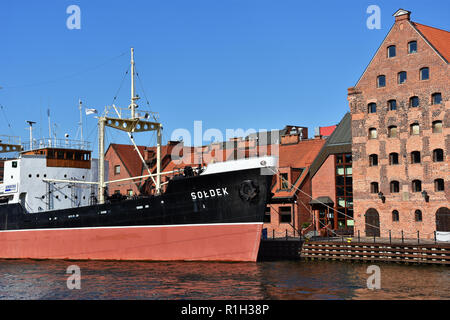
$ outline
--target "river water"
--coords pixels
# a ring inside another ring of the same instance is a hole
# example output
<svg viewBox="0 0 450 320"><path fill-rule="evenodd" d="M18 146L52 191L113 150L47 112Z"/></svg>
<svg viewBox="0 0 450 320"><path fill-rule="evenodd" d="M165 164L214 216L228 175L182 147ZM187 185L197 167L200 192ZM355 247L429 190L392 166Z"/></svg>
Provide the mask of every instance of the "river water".
<svg viewBox="0 0 450 320"><path fill-rule="evenodd" d="M367 280L372 275L367 273L370 264L326 261L291 261L250 263L176 262L68 261L0 260L0 299L53 300L101 300L124 299L183 300L197 299L208 300L243 300L254 299L258 300L337 299L450 299L450 268L443 266L421 266L390 264L377 264L380 268L380 289L371 290L367 288ZM68 283L73 285L73 275L66 270L72 265L79 266L79 279L80 289L68 289Z"/></svg>

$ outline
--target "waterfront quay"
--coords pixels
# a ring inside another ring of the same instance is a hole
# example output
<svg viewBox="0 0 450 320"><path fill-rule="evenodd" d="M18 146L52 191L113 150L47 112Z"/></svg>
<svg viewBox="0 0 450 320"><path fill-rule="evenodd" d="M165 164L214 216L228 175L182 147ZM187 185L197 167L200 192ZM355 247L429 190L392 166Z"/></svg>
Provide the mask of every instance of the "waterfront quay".
<svg viewBox="0 0 450 320"><path fill-rule="evenodd" d="M412 264L423 264L450 265L450 244L448 243L417 239L407 239L365 238L356 239L352 237L340 237L308 239L290 237L292 238L284 238L266 239L261 241L260 252L258 259L261 261L272 260L336 260L352 262L378 262Z"/></svg>

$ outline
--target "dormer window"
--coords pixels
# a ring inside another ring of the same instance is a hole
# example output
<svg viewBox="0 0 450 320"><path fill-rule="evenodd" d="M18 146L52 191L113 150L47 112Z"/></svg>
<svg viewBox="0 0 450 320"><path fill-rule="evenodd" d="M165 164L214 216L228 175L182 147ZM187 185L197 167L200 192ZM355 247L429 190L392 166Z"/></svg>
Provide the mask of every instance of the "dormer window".
<svg viewBox="0 0 450 320"><path fill-rule="evenodd" d="M379 75L377 78L377 87L379 88L384 87L386 86L386 82L385 77L384 75Z"/></svg>
<svg viewBox="0 0 450 320"><path fill-rule="evenodd" d="M388 58L391 58L396 56L396 47L397 46L394 45L390 46L387 48Z"/></svg>
<svg viewBox="0 0 450 320"><path fill-rule="evenodd" d="M286 173L281 173L280 176L280 185L282 190L284 190L289 189L288 174Z"/></svg>
<svg viewBox="0 0 450 320"><path fill-rule="evenodd" d="M408 44L408 52L409 54L416 53L417 51L417 41L410 41Z"/></svg>

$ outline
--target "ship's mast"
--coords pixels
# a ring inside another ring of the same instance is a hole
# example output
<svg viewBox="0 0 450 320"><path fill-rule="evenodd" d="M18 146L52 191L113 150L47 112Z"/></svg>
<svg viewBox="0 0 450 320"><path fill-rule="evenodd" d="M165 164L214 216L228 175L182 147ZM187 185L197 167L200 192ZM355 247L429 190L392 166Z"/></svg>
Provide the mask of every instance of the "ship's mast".
<svg viewBox="0 0 450 320"><path fill-rule="evenodd" d="M134 48L131 48L131 102L130 106L131 112L131 119L134 119L135 117L135 109L137 108L137 104L134 101L139 99L135 94L135 87L134 82L135 72L134 53Z"/></svg>
<svg viewBox="0 0 450 320"><path fill-rule="evenodd" d="M99 184L98 195L100 204L104 203L105 199L105 191L106 185L104 173L105 168L104 163L104 147L105 127L107 126L130 133L150 131L157 131L157 167L155 187L156 189L156 194L161 194L161 137L162 125L157 122L144 121L138 118L135 111L138 106L135 102L140 99L135 93L134 77L135 73L134 58L134 49L131 47L131 103L129 107L131 110L131 117L127 119L121 118L113 118L105 116L99 117L99 164L98 168L99 172Z"/></svg>

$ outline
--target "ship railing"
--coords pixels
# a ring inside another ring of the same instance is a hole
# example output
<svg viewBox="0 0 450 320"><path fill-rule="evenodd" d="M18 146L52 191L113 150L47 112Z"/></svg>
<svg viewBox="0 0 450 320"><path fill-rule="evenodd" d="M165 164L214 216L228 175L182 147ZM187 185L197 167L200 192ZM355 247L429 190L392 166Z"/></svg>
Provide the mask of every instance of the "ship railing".
<svg viewBox="0 0 450 320"><path fill-rule="evenodd" d="M24 151L28 151L33 150L47 148L73 149L80 150L87 150L87 151L91 150L91 143L86 141L66 139L44 138L40 139L33 140L30 144L30 142L23 143L22 146Z"/></svg>
<svg viewBox="0 0 450 320"><path fill-rule="evenodd" d="M15 145L19 145L21 144L21 140L20 137L16 136L2 135L0 135L0 143L2 144Z"/></svg>

